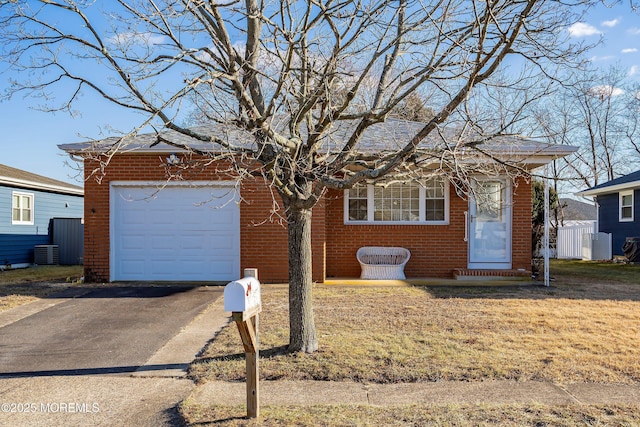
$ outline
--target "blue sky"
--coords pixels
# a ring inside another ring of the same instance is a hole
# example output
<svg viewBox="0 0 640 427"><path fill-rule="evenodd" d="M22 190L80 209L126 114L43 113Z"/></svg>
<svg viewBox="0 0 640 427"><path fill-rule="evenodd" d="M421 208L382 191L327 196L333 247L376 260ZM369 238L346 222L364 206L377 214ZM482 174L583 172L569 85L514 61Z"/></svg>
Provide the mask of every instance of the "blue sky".
<svg viewBox="0 0 640 427"><path fill-rule="evenodd" d="M112 135L110 127L125 131L135 126L137 122L135 115L111 107L105 102L87 93L75 107L79 113L73 117L66 113L51 114L37 111L32 108L39 104L39 100L17 96L8 101L0 102L0 124L3 134L2 143L3 151L0 163L75 184L82 185L75 170L64 164L69 161L68 156L57 147L58 144L83 141L87 138L100 138ZM640 80L640 14L631 13L627 2L622 5L611 8L600 6L585 17L580 24L567 28L573 38L596 42L602 36L605 44L595 49L590 56L594 64L605 69L613 65L619 65L628 71L630 78ZM4 92L11 76L7 72L0 74L0 91ZM0 71L4 71L6 66L0 64Z"/></svg>

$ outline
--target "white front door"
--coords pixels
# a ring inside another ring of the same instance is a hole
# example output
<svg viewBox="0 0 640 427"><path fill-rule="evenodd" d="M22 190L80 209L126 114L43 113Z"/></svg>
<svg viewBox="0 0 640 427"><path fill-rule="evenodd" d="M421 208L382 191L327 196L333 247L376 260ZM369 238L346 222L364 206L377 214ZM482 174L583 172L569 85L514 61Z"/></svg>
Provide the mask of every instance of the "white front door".
<svg viewBox="0 0 640 427"><path fill-rule="evenodd" d="M511 233L512 217L511 188L507 179L486 178L477 180L469 202L469 269L511 269Z"/></svg>

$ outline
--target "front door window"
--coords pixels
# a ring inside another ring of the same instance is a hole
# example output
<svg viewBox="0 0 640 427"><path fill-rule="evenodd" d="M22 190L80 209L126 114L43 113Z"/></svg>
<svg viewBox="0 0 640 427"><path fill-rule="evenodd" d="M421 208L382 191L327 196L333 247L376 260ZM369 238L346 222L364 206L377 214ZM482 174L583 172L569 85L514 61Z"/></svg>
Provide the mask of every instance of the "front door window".
<svg viewBox="0 0 640 427"><path fill-rule="evenodd" d="M511 269L511 192L506 180L494 179L479 180L475 185L473 193L470 198L469 233L469 268L490 269Z"/></svg>

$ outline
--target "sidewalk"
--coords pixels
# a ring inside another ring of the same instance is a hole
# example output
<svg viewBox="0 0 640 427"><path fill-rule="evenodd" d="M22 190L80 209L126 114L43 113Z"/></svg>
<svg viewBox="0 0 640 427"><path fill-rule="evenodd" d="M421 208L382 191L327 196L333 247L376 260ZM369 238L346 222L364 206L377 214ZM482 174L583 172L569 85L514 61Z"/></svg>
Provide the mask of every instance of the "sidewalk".
<svg viewBox="0 0 640 427"><path fill-rule="evenodd" d="M584 404L589 405L612 404L640 405L640 385L588 384L579 384L561 385L545 382L488 381L482 382L463 382L447 381L426 383L378 384L366 384L349 382L299 381L260 381L260 405L326 405L343 404L383 406L421 404L478 404L483 403L500 404L535 403L550 405ZM217 405L243 405L246 401L246 387L244 383L217 382L209 382L196 387L189 398L191 403L204 406Z"/></svg>

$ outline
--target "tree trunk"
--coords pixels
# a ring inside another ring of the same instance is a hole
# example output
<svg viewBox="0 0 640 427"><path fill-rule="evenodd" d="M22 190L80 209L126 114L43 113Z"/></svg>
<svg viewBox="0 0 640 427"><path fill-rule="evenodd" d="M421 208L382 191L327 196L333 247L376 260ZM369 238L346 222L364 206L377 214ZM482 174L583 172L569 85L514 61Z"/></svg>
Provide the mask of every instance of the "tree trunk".
<svg viewBox="0 0 640 427"><path fill-rule="evenodd" d="M290 337L289 350L311 353L318 349L318 343L316 335L312 299L312 261L311 238L311 226L312 210L289 206L287 210L289 254L289 301Z"/></svg>

